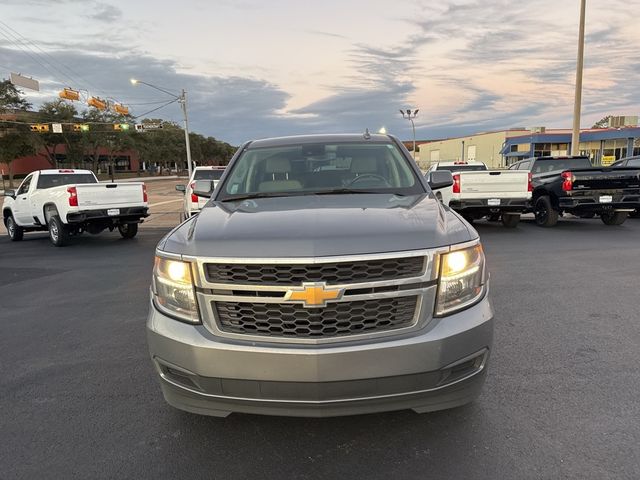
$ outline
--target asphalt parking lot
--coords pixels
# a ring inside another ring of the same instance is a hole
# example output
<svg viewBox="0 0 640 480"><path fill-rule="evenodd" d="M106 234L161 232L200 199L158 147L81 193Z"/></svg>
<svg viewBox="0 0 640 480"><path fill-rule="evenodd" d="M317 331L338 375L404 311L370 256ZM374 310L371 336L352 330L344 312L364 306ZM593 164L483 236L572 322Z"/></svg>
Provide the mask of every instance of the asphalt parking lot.
<svg viewBox="0 0 640 480"><path fill-rule="evenodd" d="M409 411L333 419L304 419L233 415L225 419L201 417L172 409L164 403L146 351L145 328L149 283L155 244L169 229L149 223L133 241L122 240L117 232L79 238L69 248L52 248L45 233L28 234L23 242L11 244L5 234L0 236L0 479L62 478L435 478L518 478L635 479L640 475L640 328L639 324L640 220L630 220L621 227L606 227L598 220L562 220L556 229L540 229L527 220L515 231L482 222L477 225L487 253L496 318L496 340L484 393L474 404L454 410L422 415Z"/></svg>

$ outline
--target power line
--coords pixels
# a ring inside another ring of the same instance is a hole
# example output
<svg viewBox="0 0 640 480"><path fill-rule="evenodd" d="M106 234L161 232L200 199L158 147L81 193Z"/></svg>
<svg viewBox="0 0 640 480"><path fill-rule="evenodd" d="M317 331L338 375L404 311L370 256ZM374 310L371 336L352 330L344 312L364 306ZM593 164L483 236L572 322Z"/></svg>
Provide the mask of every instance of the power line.
<svg viewBox="0 0 640 480"><path fill-rule="evenodd" d="M77 72L55 58L39 46L33 41L25 37L16 30L11 27L4 22L0 20L0 25L4 26L6 30L13 32L33 53L33 49L29 48L29 44L36 48L44 56L54 61L53 62L49 61L47 62L67 78L71 80L75 83L80 83L68 75L57 67L56 63L63 67L74 76L83 81L84 85L92 88L99 93L105 94L105 92L101 91L94 85Z"/></svg>
<svg viewBox="0 0 640 480"><path fill-rule="evenodd" d="M43 63L32 53L26 49L19 43L14 39L10 38L14 35L8 36L4 30L0 26L0 33L3 37L9 41L9 43L15 46L23 53L28 56L31 60L35 62L47 71L54 78L54 82L63 85L65 83L57 81L57 74L52 71L47 65Z"/></svg>
<svg viewBox="0 0 640 480"><path fill-rule="evenodd" d="M135 119L145 116L156 111L169 105L178 101L178 99L174 99L176 100L172 100L156 108L144 113L133 117Z"/></svg>

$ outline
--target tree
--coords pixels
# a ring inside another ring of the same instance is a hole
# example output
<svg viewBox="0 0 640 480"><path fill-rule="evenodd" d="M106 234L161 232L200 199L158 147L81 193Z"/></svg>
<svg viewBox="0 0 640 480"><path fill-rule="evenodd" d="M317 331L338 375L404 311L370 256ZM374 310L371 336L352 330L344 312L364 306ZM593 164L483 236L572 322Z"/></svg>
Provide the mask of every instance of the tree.
<svg viewBox="0 0 640 480"><path fill-rule="evenodd" d="M14 86L9 80L6 79L0 82L0 113L4 113L9 110L17 110L26 111L31 108L31 104L22 97L23 93Z"/></svg>
<svg viewBox="0 0 640 480"><path fill-rule="evenodd" d="M9 180L9 187L13 187L13 162L18 158L36 153L36 143L34 137L27 124L15 124L0 135L0 163L7 163Z"/></svg>
<svg viewBox="0 0 640 480"><path fill-rule="evenodd" d="M597 122L591 127L594 129L601 129L608 128L610 125L610 121L613 117L612 115L608 115Z"/></svg>
<svg viewBox="0 0 640 480"><path fill-rule="evenodd" d="M58 168L57 151L58 147L61 143L67 145L67 159L74 163L79 159L75 156L78 156L80 151L79 145L80 139L79 135L63 130L63 133L48 133L40 134L41 145L44 147L47 158L52 167ZM75 122L78 115L78 112L74 105L68 103L61 99L43 103L38 112L41 121L46 122L71 123Z"/></svg>

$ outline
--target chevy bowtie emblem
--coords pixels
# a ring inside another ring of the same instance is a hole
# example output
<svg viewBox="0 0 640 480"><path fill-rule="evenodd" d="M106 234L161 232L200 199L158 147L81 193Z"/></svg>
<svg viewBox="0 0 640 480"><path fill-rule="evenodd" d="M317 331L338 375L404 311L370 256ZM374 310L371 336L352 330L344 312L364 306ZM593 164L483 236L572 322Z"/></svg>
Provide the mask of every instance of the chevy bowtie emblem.
<svg viewBox="0 0 640 480"><path fill-rule="evenodd" d="M326 283L303 283L302 288L292 289L287 292L285 296L285 301L300 301L304 302L304 307L309 308L325 307L328 300L337 300L343 295L343 289L337 289L327 288Z"/></svg>

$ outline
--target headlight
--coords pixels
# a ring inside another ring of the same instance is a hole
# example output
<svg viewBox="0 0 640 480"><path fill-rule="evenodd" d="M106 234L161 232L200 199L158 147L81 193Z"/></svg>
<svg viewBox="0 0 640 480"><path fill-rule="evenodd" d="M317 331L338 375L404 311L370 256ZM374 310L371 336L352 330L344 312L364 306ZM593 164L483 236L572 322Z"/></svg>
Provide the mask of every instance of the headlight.
<svg viewBox="0 0 640 480"><path fill-rule="evenodd" d="M153 275L153 295L158 308L167 313L175 316L192 323L200 323L197 305L196 303L190 263L158 257L156 256Z"/></svg>
<svg viewBox="0 0 640 480"><path fill-rule="evenodd" d="M469 248L453 251L440 256L439 282L435 313L436 316L444 316L472 305L484 296L485 286L485 260L482 248L480 244Z"/></svg>

